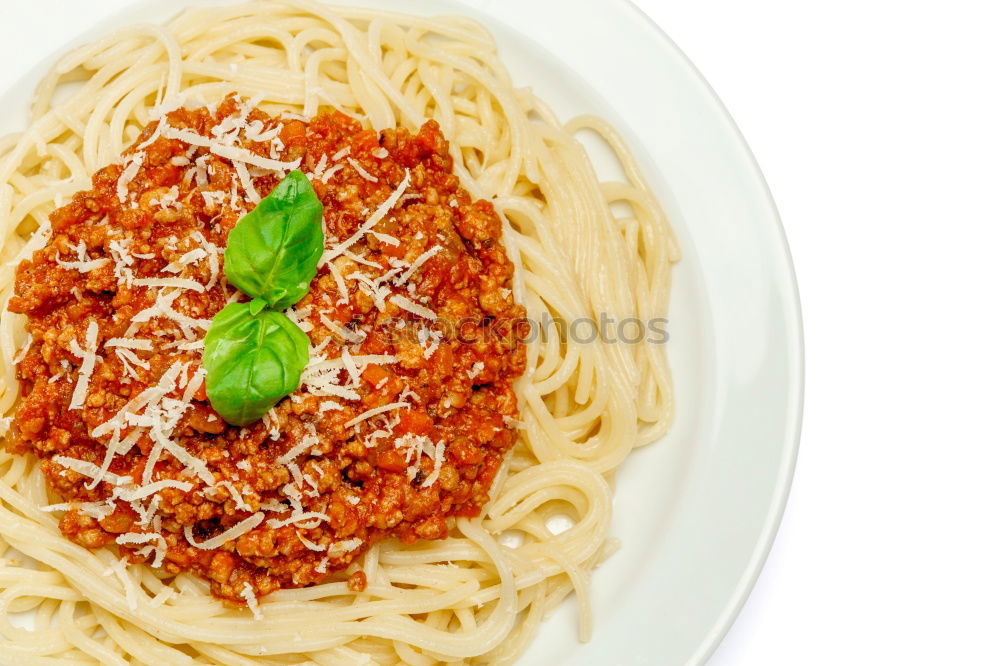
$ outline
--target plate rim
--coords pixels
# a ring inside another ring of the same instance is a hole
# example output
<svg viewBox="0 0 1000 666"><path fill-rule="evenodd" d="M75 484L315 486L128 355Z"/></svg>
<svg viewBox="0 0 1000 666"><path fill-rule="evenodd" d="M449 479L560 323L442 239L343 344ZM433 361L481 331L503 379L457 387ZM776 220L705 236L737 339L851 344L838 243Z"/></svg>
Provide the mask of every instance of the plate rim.
<svg viewBox="0 0 1000 666"><path fill-rule="evenodd" d="M788 347L792 384L789 388L786 428L787 435L780 461L779 481L775 486L765 524L738 585L715 625L691 660L692 664L704 665L710 659L731 629L753 591L772 550L790 498L801 441L805 396L805 335L800 290L787 234L771 190L760 166L742 131L717 92L697 67L661 26L632 0L615 0L620 8L633 14L650 28L665 50L671 51L680 58L712 99L716 107L722 114L744 157L752 166L754 179L768 205L768 219L779 239L783 256L784 286L790 290L787 305L790 309L792 325L786 332L794 344Z"/></svg>

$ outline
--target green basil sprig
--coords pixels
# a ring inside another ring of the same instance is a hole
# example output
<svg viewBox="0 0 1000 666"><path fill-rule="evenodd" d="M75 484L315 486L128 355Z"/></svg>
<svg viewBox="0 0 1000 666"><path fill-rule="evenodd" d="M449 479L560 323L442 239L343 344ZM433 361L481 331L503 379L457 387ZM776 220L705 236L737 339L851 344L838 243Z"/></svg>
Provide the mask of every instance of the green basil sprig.
<svg viewBox="0 0 1000 666"><path fill-rule="evenodd" d="M225 273L229 281L250 297L263 299L272 309L283 310L292 306L304 297L317 271L317 264L323 252L322 204L317 197L308 178L300 171L289 172L270 195L261 200L254 210L241 219L230 234L224 257Z"/></svg>
<svg viewBox="0 0 1000 666"><path fill-rule="evenodd" d="M215 316L205 339L206 352L204 362L207 375L207 393L217 412L230 424L240 426L249 424L260 418L281 399L298 388L301 373L308 361L309 337L283 313L268 310L252 313L250 303L234 303L227 306Z"/></svg>
<svg viewBox="0 0 1000 666"><path fill-rule="evenodd" d="M302 371L308 361L309 339L296 324L279 311L294 305L307 293L323 249L322 206L309 181L301 171L291 171L255 209L241 219L230 233L224 257L224 272L229 281L254 299L250 302L229 304L216 315L206 336L203 363L206 373L206 392L215 410L231 425L243 426L258 420L281 399L298 388Z"/></svg>

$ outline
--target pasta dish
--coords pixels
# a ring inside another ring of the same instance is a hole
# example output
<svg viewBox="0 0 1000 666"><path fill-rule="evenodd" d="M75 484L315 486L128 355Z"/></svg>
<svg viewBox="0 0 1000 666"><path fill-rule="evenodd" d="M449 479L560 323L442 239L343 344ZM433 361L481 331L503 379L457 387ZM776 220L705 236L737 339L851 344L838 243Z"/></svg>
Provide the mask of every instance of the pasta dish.
<svg viewBox="0 0 1000 666"><path fill-rule="evenodd" d="M581 641L594 625L587 591L593 570L618 548L611 531L614 472L631 450L662 438L672 421L673 397L663 341L671 268L680 256L665 216L620 136L596 116L562 121L531 91L510 80L489 31L469 18L413 16L299 0L268 1L186 10L166 25L135 26L70 52L41 81L26 131L0 139L0 291L0 412L0 652L24 664L359 664L512 663L522 654L548 614L575 591ZM599 137L616 157L622 178L600 179L579 137Z"/></svg>

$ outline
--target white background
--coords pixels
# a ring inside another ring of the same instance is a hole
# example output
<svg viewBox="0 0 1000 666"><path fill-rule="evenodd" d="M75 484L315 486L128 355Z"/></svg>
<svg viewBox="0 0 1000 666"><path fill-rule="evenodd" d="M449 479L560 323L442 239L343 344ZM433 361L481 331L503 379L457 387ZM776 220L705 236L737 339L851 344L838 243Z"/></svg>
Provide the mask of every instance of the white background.
<svg viewBox="0 0 1000 666"><path fill-rule="evenodd" d="M806 408L799 464L784 523L758 584L710 666L1000 664L1000 323L1000 2L953 1L635 0L685 51L727 105L758 159L782 214L799 278L804 314L806 349Z"/></svg>
<svg viewBox="0 0 1000 666"><path fill-rule="evenodd" d="M799 276L805 318L807 370L806 412L799 466L786 517L760 582L710 666L1000 664L1000 439L996 417L1000 416L1000 43L1000 13L995 2L898 0L819 2L809 0L636 0L688 54L729 108L759 160L783 216ZM0 22L26 32L73 35L76 27L60 18L59 1L22 3L1 0Z"/></svg>

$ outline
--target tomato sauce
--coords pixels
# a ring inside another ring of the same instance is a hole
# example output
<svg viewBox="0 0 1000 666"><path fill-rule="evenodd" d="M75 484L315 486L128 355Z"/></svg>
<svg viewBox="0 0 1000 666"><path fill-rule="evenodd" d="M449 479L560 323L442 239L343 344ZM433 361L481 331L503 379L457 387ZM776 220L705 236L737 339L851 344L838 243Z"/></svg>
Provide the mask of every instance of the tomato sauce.
<svg viewBox="0 0 1000 666"><path fill-rule="evenodd" d="M525 370L525 349L515 330L524 313L510 292L513 268L501 241L502 224L491 202L473 200L454 173L448 144L434 121L412 133L402 128L375 132L342 113L323 113L310 120L271 116L230 97L215 108L179 109L168 114L166 124L212 141L232 117L251 126L238 145L263 158L299 162L322 202L328 245L350 237L409 174L405 197L361 241L320 270L293 315L309 336L317 359L390 355L395 362L365 365L351 386L358 399L317 395L304 386L280 402L264 420L241 429L224 423L199 387L170 431L170 439L205 464L215 483L208 484L167 451L158 451L152 480L181 480L192 487L160 489L152 522L139 514L150 509L148 497L137 503L113 497L115 486L106 480L87 490L89 478L52 459L60 455L102 466L111 436L90 434L157 382L175 362L185 364L181 384L196 380L204 324L236 295L219 270L228 232L253 205L233 161L149 125L125 154L125 161L95 173L91 187L51 214L52 240L18 268L10 310L25 315L32 342L16 370L24 397L15 415L16 451L40 457L49 486L66 502L105 503L108 514L99 518L77 509L65 512L58 526L69 539L91 549L113 544L119 535L158 533L166 545L162 569L171 574L190 571L209 580L214 595L240 605L247 583L256 596L350 574L351 589L362 589L365 577L352 564L376 541L395 537L405 543L447 537L453 516L476 516L487 501L495 475L515 441L518 410L513 383ZM325 517L271 528L266 522L213 550L194 547L184 529L200 544L263 510L268 521L289 519L298 508ZM140 484L155 441L142 429L133 447L112 459L109 472ZM91 322L98 324L97 359L80 409L69 409L84 363L79 353ZM398 268L382 285L437 314L434 322L370 295L358 275L374 281ZM250 165L249 172L259 197L270 192L283 174ZM143 285L144 279L182 277L201 285L202 290ZM147 315L159 297L177 292L169 307L182 318ZM152 560L147 543L118 545L131 561ZM315 443L289 466L277 460L309 436ZM106 344L114 338L151 340L151 348L126 350ZM402 286L393 282L416 258L438 247ZM369 410L405 401L407 405L348 425ZM133 178L124 175L130 160L142 162ZM178 385L168 396L180 401L185 390Z"/></svg>

